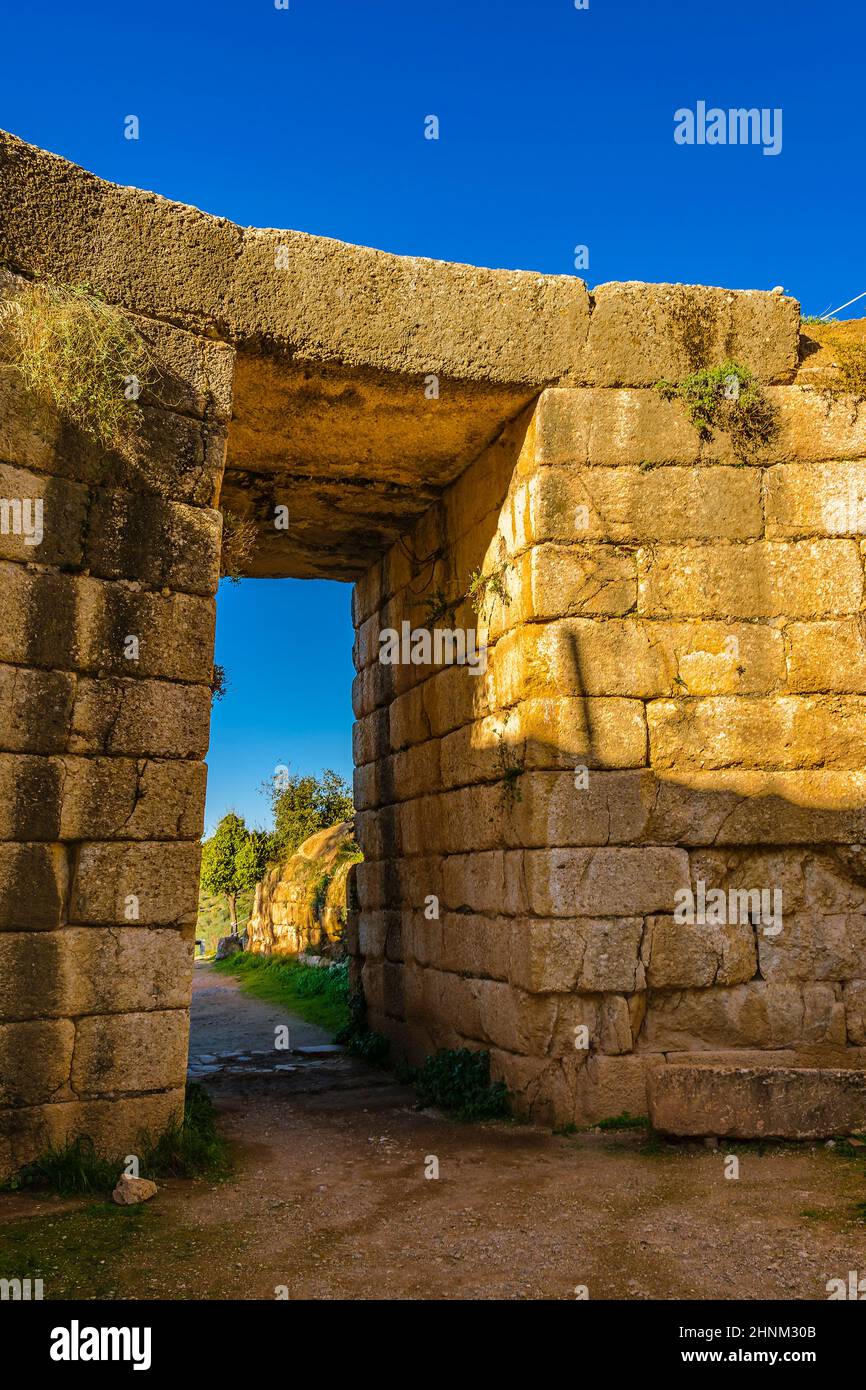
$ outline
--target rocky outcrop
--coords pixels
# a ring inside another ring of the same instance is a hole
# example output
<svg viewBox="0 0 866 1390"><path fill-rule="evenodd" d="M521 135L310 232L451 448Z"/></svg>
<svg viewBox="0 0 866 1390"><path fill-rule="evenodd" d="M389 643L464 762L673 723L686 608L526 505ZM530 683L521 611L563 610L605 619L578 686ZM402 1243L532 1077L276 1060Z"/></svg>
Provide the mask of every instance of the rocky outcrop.
<svg viewBox="0 0 866 1390"><path fill-rule="evenodd" d="M349 820L311 836L284 863L274 866L257 886L253 913L247 926L248 950L263 954L292 954L308 949L332 949L340 946L346 919L347 876L350 866L362 858L354 838L354 822Z"/></svg>

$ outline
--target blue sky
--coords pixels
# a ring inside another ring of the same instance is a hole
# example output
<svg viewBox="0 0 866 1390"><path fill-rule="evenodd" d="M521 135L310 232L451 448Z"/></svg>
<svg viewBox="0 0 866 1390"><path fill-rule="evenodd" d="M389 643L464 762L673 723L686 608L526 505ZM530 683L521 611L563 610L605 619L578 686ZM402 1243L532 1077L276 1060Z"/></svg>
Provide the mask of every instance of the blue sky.
<svg viewBox="0 0 866 1390"><path fill-rule="evenodd" d="M352 625L350 611L351 586L345 583L293 580L222 581L217 600L216 660L226 668L230 686L223 700L215 702L211 725L206 830L229 808L245 815L249 824L271 825L268 801L259 792L260 784L281 765L303 774L333 767L351 781L352 763L351 740Z"/></svg>
<svg viewBox="0 0 866 1390"><path fill-rule="evenodd" d="M866 289L862 79L866 18L861 0L736 0L704 6L696 0L589 0L589 9L576 11L573 0L293 0L281 11L269 0L139 0L133 5L44 2L18 6L13 25L13 60L4 66L0 125L114 180L151 189L245 224L294 228L402 253L554 273L573 273L575 245L589 247L589 284L615 279L696 282L768 289L781 283L810 313L832 308ZM284 581L223 586L219 599L218 652L234 683L214 720L207 822L232 805L255 820L266 816L255 786L281 760L302 771L351 766L349 590L344 586ZM782 109L783 150L773 158L753 146L677 146L673 112L700 102L716 106ZM434 113L440 120L440 140L423 139L424 118ZM139 117L139 140L123 139L124 118Z"/></svg>

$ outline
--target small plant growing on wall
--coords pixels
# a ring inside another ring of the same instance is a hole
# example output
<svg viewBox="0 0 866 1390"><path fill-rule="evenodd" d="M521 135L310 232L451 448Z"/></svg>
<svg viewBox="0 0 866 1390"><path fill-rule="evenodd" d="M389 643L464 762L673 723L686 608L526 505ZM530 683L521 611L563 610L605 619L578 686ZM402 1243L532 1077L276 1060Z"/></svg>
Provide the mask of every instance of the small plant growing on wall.
<svg viewBox="0 0 866 1390"><path fill-rule="evenodd" d="M504 741L504 734L500 730L497 734L497 764L501 783L503 803L510 809L517 802L522 801L522 796L519 780L524 771L525 753L520 757Z"/></svg>
<svg viewBox="0 0 866 1390"><path fill-rule="evenodd" d="M462 601L462 597L453 600L449 600L443 588L439 585L426 600L422 601L425 611L424 626L430 629L443 620L447 620L449 624L453 624L456 611Z"/></svg>
<svg viewBox="0 0 866 1390"><path fill-rule="evenodd" d="M0 364L18 375L28 394L105 447L116 448L122 441L135 414L140 391L156 371L147 346L124 314L83 285L61 286L44 281L34 281L0 305Z"/></svg>
<svg viewBox="0 0 866 1390"><path fill-rule="evenodd" d="M852 394L861 398L866 398L866 343L853 341L847 342L833 336L827 339L827 346L832 350L839 373L839 377L825 389L831 394Z"/></svg>
<svg viewBox="0 0 866 1390"><path fill-rule="evenodd" d="M228 689L229 682L225 667L218 663L214 663L212 669L211 692L212 702L218 702L225 698Z"/></svg>
<svg viewBox="0 0 866 1390"><path fill-rule="evenodd" d="M767 443L776 432L775 411L750 369L730 359L720 366L699 371L676 383L663 380L656 383L656 388L665 400L679 399L683 404L689 419L702 441L711 441L717 429L728 433L737 456L748 456Z"/></svg>
<svg viewBox="0 0 866 1390"><path fill-rule="evenodd" d="M220 562L221 575L236 583L249 568L255 551L258 529L256 522L251 518L242 517L228 510L224 510Z"/></svg>
<svg viewBox="0 0 866 1390"><path fill-rule="evenodd" d="M511 601L506 582L506 575L511 566L510 561L502 560L485 575L480 567L471 572L468 586L467 595L476 614L482 618L489 612L497 599L507 608Z"/></svg>

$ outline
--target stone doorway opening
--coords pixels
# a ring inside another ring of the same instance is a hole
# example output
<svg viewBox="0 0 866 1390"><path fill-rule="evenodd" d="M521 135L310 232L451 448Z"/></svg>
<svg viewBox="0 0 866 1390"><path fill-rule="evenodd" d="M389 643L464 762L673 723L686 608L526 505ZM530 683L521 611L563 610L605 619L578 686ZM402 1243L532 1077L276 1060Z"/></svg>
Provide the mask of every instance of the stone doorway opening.
<svg viewBox="0 0 866 1390"><path fill-rule="evenodd" d="M345 957L346 881L349 864L358 857L352 817L352 635L350 592L344 583L323 580L251 579L222 579L217 597L215 656L220 688L213 707L208 764L209 783L197 932L202 950L194 968L190 1044L191 1077L210 1076L229 1066L275 1072L298 1065L296 1049L323 1048L328 1056L337 1025L348 1022L348 1007L338 1008L348 988L346 965L315 995L318 974L291 969L306 951L324 968Z"/></svg>

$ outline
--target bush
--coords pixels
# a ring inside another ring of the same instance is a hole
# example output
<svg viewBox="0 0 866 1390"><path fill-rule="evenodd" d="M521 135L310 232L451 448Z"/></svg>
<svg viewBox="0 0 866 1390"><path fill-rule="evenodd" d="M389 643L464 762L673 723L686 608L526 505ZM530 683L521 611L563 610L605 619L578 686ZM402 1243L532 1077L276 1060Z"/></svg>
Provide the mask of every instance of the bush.
<svg viewBox="0 0 866 1390"><path fill-rule="evenodd" d="M510 1096L503 1082L490 1083L490 1053L462 1048L455 1050L443 1049L426 1059L423 1067L414 1074L414 1080L419 1106L424 1107L431 1106L453 1112L461 1121L480 1120L505 1116L510 1113Z"/></svg>
<svg viewBox="0 0 866 1390"><path fill-rule="evenodd" d="M711 441L717 428L726 431L738 456L748 456L771 439L777 427L774 409L752 372L745 366L730 360L720 366L696 372L679 383L662 380L655 385L664 400L678 399L682 401L689 419L702 441Z"/></svg>
<svg viewBox="0 0 866 1390"><path fill-rule="evenodd" d="M336 1042L346 1047L349 1052L375 1065L383 1066L387 1064L390 1053L390 1044L387 1038L369 1028L366 1019L366 1002L363 991L357 991L348 996L349 1021L338 1033L335 1038Z"/></svg>

